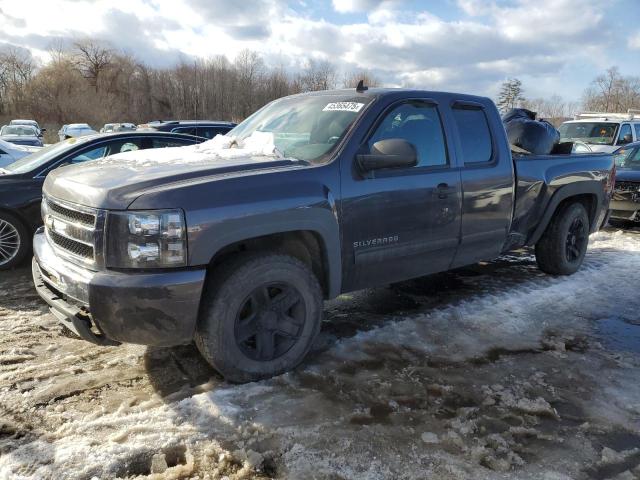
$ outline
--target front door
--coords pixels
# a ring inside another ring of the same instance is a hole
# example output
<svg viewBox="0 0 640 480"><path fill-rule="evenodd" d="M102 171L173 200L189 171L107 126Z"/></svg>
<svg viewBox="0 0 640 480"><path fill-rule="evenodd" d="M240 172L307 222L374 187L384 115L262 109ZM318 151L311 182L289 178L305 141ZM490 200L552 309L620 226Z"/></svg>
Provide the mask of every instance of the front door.
<svg viewBox="0 0 640 480"><path fill-rule="evenodd" d="M344 262L343 290L347 291L374 285L398 281L448 269L452 261L459 241L461 202L460 171L452 167L453 162L450 157L437 105L429 100L411 100L395 104L382 114L375 128L361 149L361 153L369 153L373 144L382 139L401 138L414 145L418 154L418 164L412 167L388 168L364 174L356 167L343 170L342 192L343 200L341 204Z"/></svg>

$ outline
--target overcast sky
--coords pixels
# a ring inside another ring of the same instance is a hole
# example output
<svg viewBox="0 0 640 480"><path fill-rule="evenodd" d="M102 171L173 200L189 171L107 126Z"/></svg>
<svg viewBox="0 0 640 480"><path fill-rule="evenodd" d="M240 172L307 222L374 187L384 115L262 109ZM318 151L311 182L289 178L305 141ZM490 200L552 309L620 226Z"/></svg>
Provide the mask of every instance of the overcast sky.
<svg viewBox="0 0 640 480"><path fill-rule="evenodd" d="M232 59L238 51L247 48L260 52L268 64L297 68L306 57L331 60L341 69L364 68L374 71L386 84L493 95L506 77L520 77L528 97L559 95L575 101L595 75L616 64L625 75L640 75L640 0L440 0L436 1L370 0L263 0L38 0L37 5L27 0L0 0L0 41L28 48L36 56L46 62L46 49L54 38L77 39L87 36L102 38L151 65L166 66L179 60L223 54Z"/></svg>

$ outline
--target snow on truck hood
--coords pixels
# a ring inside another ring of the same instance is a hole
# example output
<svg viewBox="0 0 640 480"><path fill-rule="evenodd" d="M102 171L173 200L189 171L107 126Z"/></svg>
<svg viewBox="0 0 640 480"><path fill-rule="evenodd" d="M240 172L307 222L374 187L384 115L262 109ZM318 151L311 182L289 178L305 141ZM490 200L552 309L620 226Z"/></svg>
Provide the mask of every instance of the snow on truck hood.
<svg viewBox="0 0 640 480"><path fill-rule="evenodd" d="M124 209L145 190L165 184L213 175L279 167L298 166L301 162L294 159L286 159L276 150L273 134L268 132L255 132L243 141L239 141L234 137L218 135L213 139L200 144L181 147L149 149L125 152L82 164L66 166L55 170L48 175L44 185L44 193L59 199L92 207L110 209Z"/></svg>

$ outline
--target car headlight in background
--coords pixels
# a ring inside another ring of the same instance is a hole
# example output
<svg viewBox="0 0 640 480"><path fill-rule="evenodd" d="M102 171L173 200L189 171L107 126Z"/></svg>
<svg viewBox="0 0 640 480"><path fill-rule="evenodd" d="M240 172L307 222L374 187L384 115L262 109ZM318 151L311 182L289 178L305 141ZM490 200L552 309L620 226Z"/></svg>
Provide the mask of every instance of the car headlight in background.
<svg viewBox="0 0 640 480"><path fill-rule="evenodd" d="M117 268L168 268L185 266L187 259L186 229L184 215L181 210L153 210L151 211L140 211L108 212L107 220L106 243L107 247L106 258L106 267Z"/></svg>

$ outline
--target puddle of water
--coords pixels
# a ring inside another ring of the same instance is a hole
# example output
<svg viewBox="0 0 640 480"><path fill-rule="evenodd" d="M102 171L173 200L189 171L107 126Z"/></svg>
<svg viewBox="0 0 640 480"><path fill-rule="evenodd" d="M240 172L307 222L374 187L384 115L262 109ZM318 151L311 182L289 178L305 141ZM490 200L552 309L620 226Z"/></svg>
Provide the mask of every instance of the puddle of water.
<svg viewBox="0 0 640 480"><path fill-rule="evenodd" d="M597 328L597 333L605 347L613 350L640 353L640 322L613 316L599 320Z"/></svg>

